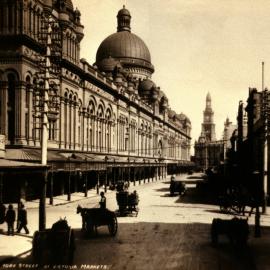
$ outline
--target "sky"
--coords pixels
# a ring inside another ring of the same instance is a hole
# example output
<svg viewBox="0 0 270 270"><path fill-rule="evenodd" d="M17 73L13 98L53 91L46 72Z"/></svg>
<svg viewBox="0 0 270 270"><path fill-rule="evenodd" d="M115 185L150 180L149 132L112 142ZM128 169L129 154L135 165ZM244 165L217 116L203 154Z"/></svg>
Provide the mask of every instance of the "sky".
<svg viewBox="0 0 270 270"><path fill-rule="evenodd" d="M248 87L255 87L261 90L262 86L262 72L261 63L265 61L264 76L265 86L270 86L270 0L149 0L73 0L73 6L81 11L81 21L84 26L84 38L81 43L81 58L85 58L91 65L95 62L96 52L101 42L109 35L116 32L117 23L116 16L118 11L125 5L131 14L131 31L143 39L150 51L152 63L156 69L152 79L168 97L170 108L177 113L184 113L190 118L192 126L192 145L200 135L206 96L209 91L212 98L212 107L214 111L214 121L216 125L217 140L221 138L224 127L224 123L227 117L235 124L239 100L246 101L248 96Z"/></svg>

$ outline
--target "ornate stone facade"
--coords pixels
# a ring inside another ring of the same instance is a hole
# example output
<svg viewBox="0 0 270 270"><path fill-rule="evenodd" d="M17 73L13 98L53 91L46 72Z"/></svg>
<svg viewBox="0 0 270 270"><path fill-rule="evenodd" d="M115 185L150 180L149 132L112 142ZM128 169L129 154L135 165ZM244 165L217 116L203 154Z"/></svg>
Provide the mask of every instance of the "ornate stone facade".
<svg viewBox="0 0 270 270"><path fill-rule="evenodd" d="M80 20L80 11L73 9L72 0L0 0L0 7L0 134L6 135L6 158L10 159L40 161L41 122L43 97L42 91L43 87L42 64L46 60L45 47L47 21L51 19L53 28L51 64L59 69L58 73L53 70L50 75L48 126L48 162L53 172L70 171L70 167L82 172L86 175L92 174L93 186L100 181L107 184L127 176L128 180L139 180L147 172L148 177L164 175L168 168L181 168L190 165L190 138L191 122L185 115L177 113L170 109L167 97L151 80L151 75L154 71L149 52L143 41L135 35L130 33L130 13L124 8L118 12L118 33L125 36L130 42L124 42L125 49L120 57L113 55L113 51L107 52L108 47L119 49L119 39L115 35L113 41L103 42L97 53L97 61L93 66L80 57L80 43L83 38L83 26ZM139 52L134 51L134 46L141 46ZM73 178L81 178L80 173ZM74 160L70 158L73 153ZM60 50L55 49L60 45ZM76 184L73 190L77 189Z"/></svg>

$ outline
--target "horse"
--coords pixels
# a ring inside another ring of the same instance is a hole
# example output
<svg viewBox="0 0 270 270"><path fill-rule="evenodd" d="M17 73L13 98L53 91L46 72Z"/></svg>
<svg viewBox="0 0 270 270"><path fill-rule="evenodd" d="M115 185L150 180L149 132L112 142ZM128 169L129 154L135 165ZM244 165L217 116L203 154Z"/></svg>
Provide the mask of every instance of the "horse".
<svg viewBox="0 0 270 270"><path fill-rule="evenodd" d="M77 212L75 213L80 214L81 214L82 220L82 230L85 230L86 228L86 223L85 219L86 221L87 208L84 208L80 206L82 205L78 205L77 208Z"/></svg>
<svg viewBox="0 0 270 270"><path fill-rule="evenodd" d="M248 238L249 230L248 223L248 219L240 219L235 217L230 220L223 220L219 218L214 218L212 222L211 231L211 236L213 246L218 244L218 236L222 234L227 236L232 244L237 247L246 246Z"/></svg>
<svg viewBox="0 0 270 270"><path fill-rule="evenodd" d="M82 229L80 230L85 231L87 230L87 225L86 220L88 216L89 218L89 215L93 214L93 208L84 208L79 205L77 207L77 212L75 213L79 214L80 212L82 219ZM96 234L97 234L97 226L94 225L94 229ZM96 210L95 207L94 209ZM100 209L99 207L98 210Z"/></svg>

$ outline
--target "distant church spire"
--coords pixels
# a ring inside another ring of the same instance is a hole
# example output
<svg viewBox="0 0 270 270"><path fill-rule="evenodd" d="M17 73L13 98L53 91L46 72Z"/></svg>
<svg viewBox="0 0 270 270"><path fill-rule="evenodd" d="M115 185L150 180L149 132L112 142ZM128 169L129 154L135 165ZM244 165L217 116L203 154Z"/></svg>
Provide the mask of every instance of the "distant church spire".
<svg viewBox="0 0 270 270"><path fill-rule="evenodd" d="M211 101L211 97L209 92L208 91L206 98L206 105L205 109L203 113L202 134L204 134L206 139L206 141L210 142L216 140L215 130L215 126L213 116L214 118L214 113L212 109Z"/></svg>

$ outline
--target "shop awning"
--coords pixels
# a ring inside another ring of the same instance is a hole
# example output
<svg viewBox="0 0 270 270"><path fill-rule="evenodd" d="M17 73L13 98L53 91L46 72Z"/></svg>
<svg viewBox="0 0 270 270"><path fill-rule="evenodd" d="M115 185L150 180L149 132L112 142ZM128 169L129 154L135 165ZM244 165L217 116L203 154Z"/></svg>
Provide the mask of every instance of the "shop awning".
<svg viewBox="0 0 270 270"><path fill-rule="evenodd" d="M10 160L4 159L0 159L0 171L6 171L11 170L13 171L17 169L22 170L42 170L42 171L49 167L48 166L40 164L29 162L23 162Z"/></svg>

